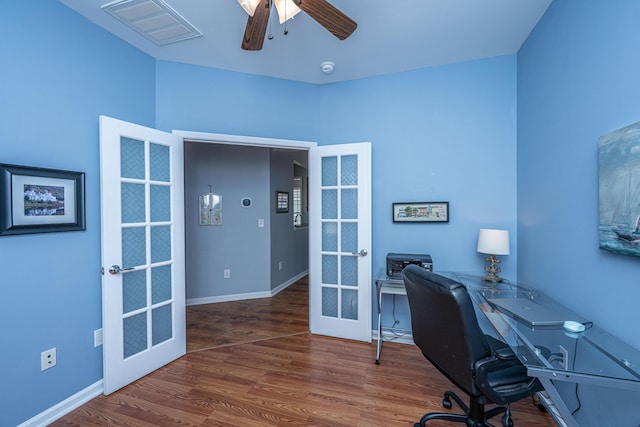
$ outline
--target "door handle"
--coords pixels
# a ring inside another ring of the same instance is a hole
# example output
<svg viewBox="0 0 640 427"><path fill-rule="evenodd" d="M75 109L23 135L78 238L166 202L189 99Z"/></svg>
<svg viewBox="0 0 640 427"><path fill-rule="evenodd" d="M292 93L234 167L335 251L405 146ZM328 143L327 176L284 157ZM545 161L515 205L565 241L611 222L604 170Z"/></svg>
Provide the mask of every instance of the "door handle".
<svg viewBox="0 0 640 427"><path fill-rule="evenodd" d="M114 275L118 274L122 272L131 271L135 269L134 267L122 269L120 266L116 265L112 265L108 270L110 274Z"/></svg>
<svg viewBox="0 0 640 427"><path fill-rule="evenodd" d="M363 249L358 252L353 252L352 255L356 255L363 256L361 257L367 256L368 252L364 249Z"/></svg>

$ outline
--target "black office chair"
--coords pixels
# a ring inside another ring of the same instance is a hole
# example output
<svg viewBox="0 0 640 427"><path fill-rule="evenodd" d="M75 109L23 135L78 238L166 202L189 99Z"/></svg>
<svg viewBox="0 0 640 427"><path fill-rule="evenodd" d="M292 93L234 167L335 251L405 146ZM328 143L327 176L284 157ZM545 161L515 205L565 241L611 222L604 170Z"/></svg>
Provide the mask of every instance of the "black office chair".
<svg viewBox="0 0 640 427"><path fill-rule="evenodd" d="M470 397L469 407L452 391L445 391L442 404L447 410L451 408L451 397L464 410L465 414L439 413L426 413L414 427L424 426L427 421L437 419L465 423L469 427L493 426L486 420L503 413L502 424L506 427L513 427L509 403L525 398L543 389L538 380L527 376L526 369L507 345L496 339L483 333L478 324L472 301L464 285L414 265L409 265L402 271L410 308L413 339L424 355L441 373ZM503 405L485 411L484 405L492 403Z"/></svg>

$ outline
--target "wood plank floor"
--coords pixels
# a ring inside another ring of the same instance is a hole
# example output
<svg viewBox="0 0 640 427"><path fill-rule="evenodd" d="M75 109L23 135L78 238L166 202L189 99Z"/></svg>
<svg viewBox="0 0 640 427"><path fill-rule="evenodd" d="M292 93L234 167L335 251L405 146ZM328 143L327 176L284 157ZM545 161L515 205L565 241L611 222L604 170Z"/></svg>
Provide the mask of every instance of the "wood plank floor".
<svg viewBox="0 0 640 427"><path fill-rule="evenodd" d="M304 277L273 297L249 300L206 304L187 307L186 315L187 325L187 351L191 352L204 349L255 341L295 334L308 331L308 278Z"/></svg>
<svg viewBox="0 0 640 427"><path fill-rule="evenodd" d="M307 282L302 280L273 298L189 307L187 315L189 350L187 355L109 396L99 396L55 422L51 426L379 426L412 426L424 412L441 411L441 393L452 385L429 364L414 345L385 342L381 365L374 365L376 342L369 344L308 334L307 295ZM555 425L547 413L542 412L528 399L512 405L515 425L549 427ZM429 426L448 426L452 423L440 422Z"/></svg>

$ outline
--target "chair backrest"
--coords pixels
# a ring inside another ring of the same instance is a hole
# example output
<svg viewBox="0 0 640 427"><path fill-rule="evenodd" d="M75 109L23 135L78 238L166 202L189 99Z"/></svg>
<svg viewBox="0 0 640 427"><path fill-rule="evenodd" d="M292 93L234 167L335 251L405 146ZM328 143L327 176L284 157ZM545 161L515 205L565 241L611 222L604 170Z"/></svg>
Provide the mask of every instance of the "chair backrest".
<svg viewBox="0 0 640 427"><path fill-rule="evenodd" d="M491 350L483 333L478 324L472 301L464 285L458 282L431 272L421 267L409 265L402 271L410 308L413 338L415 343L430 362L456 385L471 396L477 396L481 394L474 385L473 376L474 365L476 361L491 355Z"/></svg>

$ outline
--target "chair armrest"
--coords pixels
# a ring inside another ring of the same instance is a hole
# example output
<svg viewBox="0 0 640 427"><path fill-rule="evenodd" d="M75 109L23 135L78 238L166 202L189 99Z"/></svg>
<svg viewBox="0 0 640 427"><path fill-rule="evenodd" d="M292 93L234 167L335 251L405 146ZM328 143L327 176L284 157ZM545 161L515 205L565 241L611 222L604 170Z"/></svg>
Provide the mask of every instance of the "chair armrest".
<svg viewBox="0 0 640 427"><path fill-rule="evenodd" d="M500 360L505 360L516 359L517 357L511 347L505 343L489 335L485 335L485 338L491 350L492 355L496 358Z"/></svg>
<svg viewBox="0 0 640 427"><path fill-rule="evenodd" d="M516 355L510 347L502 347L504 348L495 349L494 354L497 359L503 360L516 359Z"/></svg>

